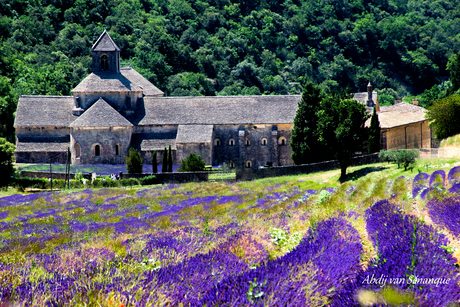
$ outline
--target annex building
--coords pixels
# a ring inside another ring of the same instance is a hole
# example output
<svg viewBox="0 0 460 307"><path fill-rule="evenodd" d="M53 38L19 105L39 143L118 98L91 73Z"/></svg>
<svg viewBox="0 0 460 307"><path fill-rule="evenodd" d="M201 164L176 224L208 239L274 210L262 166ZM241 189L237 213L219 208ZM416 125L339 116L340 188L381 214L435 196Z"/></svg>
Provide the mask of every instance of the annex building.
<svg viewBox="0 0 460 307"><path fill-rule="evenodd" d="M93 72L72 90L72 96L20 96L15 120L16 138L16 150L15 155L17 163L34 163L65 162L68 148L70 148L72 164L123 164L131 146L140 151L145 163L150 164L153 152L158 151L157 159L160 164L164 148L171 146L173 153L173 163L177 165L192 152L203 157L207 165L227 165L231 167L242 167L255 168L266 165L281 166L293 164L289 142L300 95L260 96L164 97L161 91L131 67L120 67L120 49L105 30L92 47L92 64ZM407 108L381 109L379 116L383 130L382 147L386 149L400 148L403 141L400 130L406 129L405 146L430 147L426 123L421 116L425 109L410 105L416 109ZM371 109L374 105L378 106L377 94L368 87L368 92L355 94L355 99L365 104ZM399 129L392 138L392 128ZM402 121L395 120L393 116L398 116ZM420 139L419 143L410 140ZM408 116L407 112L417 115Z"/></svg>

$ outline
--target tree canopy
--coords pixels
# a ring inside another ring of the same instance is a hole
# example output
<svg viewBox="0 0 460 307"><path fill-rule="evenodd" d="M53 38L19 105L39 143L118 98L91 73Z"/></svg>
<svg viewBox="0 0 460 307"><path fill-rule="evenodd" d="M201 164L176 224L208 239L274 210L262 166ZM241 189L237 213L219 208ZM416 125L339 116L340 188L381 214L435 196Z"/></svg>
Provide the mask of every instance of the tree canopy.
<svg viewBox="0 0 460 307"><path fill-rule="evenodd" d="M0 175L1 173L0 180L0 187L6 186L11 181L11 177L14 173L14 166L13 168L14 157L15 145L9 142L4 138L0 138Z"/></svg>
<svg viewBox="0 0 460 307"><path fill-rule="evenodd" d="M443 139L460 133L460 95L455 94L438 100L434 102L434 103L428 110L426 117L430 122L430 126L434 128L434 133L439 140Z"/></svg>
<svg viewBox="0 0 460 307"><path fill-rule="evenodd" d="M320 144L328 148L336 160L340 163L341 171L341 179L345 179L347 167L351 165L352 158L355 153L363 151L365 142L369 136L365 127L365 123L369 116L364 105L352 99L346 99L336 95L324 98L321 102L321 108L318 113L318 122L317 126Z"/></svg>
<svg viewBox="0 0 460 307"><path fill-rule="evenodd" d="M13 0L0 2L0 135L14 141L13 117L19 95L70 95L72 90L91 70L91 47L105 27L121 49L122 62L132 63L134 68L168 95L214 95L282 94L297 93L309 80L317 84L327 93L347 87L354 92L363 90L370 79L379 90L394 89L393 98L419 94L449 78L448 61L460 48L459 32L460 0L381 1L343 0L324 1L306 0L265 1L217 0L190 1L184 0L86 0Z"/></svg>

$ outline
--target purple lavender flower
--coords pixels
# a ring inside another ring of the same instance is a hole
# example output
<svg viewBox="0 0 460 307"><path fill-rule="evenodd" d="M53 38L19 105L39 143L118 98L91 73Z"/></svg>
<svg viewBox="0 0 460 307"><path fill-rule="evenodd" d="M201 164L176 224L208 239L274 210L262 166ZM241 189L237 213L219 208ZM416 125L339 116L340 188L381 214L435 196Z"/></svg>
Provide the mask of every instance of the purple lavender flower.
<svg viewBox="0 0 460 307"><path fill-rule="evenodd" d="M434 172L433 172L430 177L429 184L430 187L440 186L441 187L445 187L445 179L446 175L444 171L445 170L438 170Z"/></svg>
<svg viewBox="0 0 460 307"><path fill-rule="evenodd" d="M356 295L360 289L366 289L378 291L385 285L390 285L403 291L411 291L417 298L417 303L421 306L446 306L460 300L460 287L458 286L459 278L457 269L454 265L456 261L442 246L447 246L448 240L444 235L440 234L431 226L425 225L413 217L401 213L396 206L384 199L366 211L367 230L370 238L378 252L378 257L371 261L367 270L358 273L356 279L350 282L339 292L335 295L332 306L359 306ZM436 283L421 284L413 283L415 277L423 280L439 278L450 281L440 287Z"/></svg>
<svg viewBox="0 0 460 307"><path fill-rule="evenodd" d="M323 297L328 297L336 290L341 289L343 281L350 279L360 268L359 262L362 249L358 233L343 218L335 218L319 223L314 229L310 229L308 234L296 248L284 256L257 268L238 275L233 275L225 278L204 295L199 305L215 306L253 305L273 305L277 306L300 305L307 305L305 294L303 289L309 285L309 278L292 279L292 276L301 276L306 264L311 262L317 270L315 278L319 282L314 292Z"/></svg>
<svg viewBox="0 0 460 307"><path fill-rule="evenodd" d="M420 192L428 186L428 182L427 182L430 176L426 173L418 173L414 178L413 182L413 186L412 190L413 198L417 197Z"/></svg>
<svg viewBox="0 0 460 307"><path fill-rule="evenodd" d="M456 166L451 169L448 174L448 181L450 185L452 185L460 182L460 166Z"/></svg>

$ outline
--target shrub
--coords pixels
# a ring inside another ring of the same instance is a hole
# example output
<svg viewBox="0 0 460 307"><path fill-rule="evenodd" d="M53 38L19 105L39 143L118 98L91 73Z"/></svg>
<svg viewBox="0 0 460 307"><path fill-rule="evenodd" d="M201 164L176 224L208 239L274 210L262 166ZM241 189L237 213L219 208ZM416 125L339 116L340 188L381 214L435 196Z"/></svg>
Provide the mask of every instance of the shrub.
<svg viewBox="0 0 460 307"><path fill-rule="evenodd" d="M129 155L126 159L126 164L127 172L130 173L142 173L143 167L142 159L139 151L135 150L134 148L130 148L129 151Z"/></svg>
<svg viewBox="0 0 460 307"><path fill-rule="evenodd" d="M181 161L181 165L178 171L181 172L186 172L203 171L205 168L205 163L201 156L197 156L195 153L191 153L187 158Z"/></svg>
<svg viewBox="0 0 460 307"><path fill-rule="evenodd" d="M14 178L13 182L12 182L15 187L19 189L23 190L26 188L34 188L43 189L47 188L48 185L49 187L49 180L44 178L36 178L20 177L16 177L18 178Z"/></svg>
<svg viewBox="0 0 460 307"><path fill-rule="evenodd" d="M141 185L140 181L138 179L132 178L128 178L130 179L123 179L119 180L122 187L123 186L130 186Z"/></svg>
<svg viewBox="0 0 460 307"><path fill-rule="evenodd" d="M141 185L148 185L157 184L158 182L157 177L153 175L149 175L151 176L144 177L139 179Z"/></svg>
<svg viewBox="0 0 460 307"><path fill-rule="evenodd" d="M383 150L379 152L379 157L381 161L386 162L392 162L397 164L399 169L403 165L405 172L408 168L412 169L416 160L419 156L419 151L415 149L410 149L412 150L403 150L389 151L385 151Z"/></svg>

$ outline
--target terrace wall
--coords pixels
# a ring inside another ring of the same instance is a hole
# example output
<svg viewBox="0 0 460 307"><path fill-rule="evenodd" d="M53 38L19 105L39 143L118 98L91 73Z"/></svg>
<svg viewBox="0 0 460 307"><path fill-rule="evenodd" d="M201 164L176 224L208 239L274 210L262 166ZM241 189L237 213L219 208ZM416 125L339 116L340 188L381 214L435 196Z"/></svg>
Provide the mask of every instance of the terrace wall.
<svg viewBox="0 0 460 307"><path fill-rule="evenodd" d="M289 166L272 167L255 169L245 169L241 168L237 169L236 174L236 180L241 181L252 180L261 178L282 176L289 175L293 175L306 174L337 169L340 169L340 165L339 162L334 160L335 161L328 161L317 163L307 164L303 165ZM351 166L362 165L380 162L380 160L377 153L373 154L360 156L353 158Z"/></svg>

